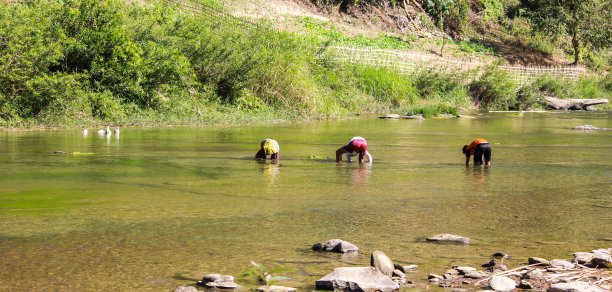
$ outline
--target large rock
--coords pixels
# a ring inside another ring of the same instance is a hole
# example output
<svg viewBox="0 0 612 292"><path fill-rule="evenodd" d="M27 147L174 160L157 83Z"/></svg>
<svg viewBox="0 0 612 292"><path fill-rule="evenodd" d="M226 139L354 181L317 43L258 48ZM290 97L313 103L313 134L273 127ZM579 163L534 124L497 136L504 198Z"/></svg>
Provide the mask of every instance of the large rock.
<svg viewBox="0 0 612 292"><path fill-rule="evenodd" d="M383 274L377 269L373 267L343 267L339 268L335 268L333 272L316 281L316 289L327 290L333 290L335 289L353 291L374 291L378 290L383 291L393 291L399 289L399 285Z"/></svg>
<svg viewBox="0 0 612 292"><path fill-rule="evenodd" d="M553 284L546 290L549 292L605 292L609 290L597 286L591 285L585 282L570 282L568 283L559 283Z"/></svg>
<svg viewBox="0 0 612 292"><path fill-rule="evenodd" d="M573 254L574 256L574 260L573 258L572 263L575 263L582 264L582 265L590 263L593 258L593 253L587 252L577 252Z"/></svg>
<svg viewBox="0 0 612 292"><path fill-rule="evenodd" d="M175 292L197 292L197 288L190 286L178 286L172 291Z"/></svg>
<svg viewBox="0 0 612 292"><path fill-rule="evenodd" d="M510 291L514 290L516 287L516 282L513 280L507 277L501 276L495 276L493 277L492 277L489 284L490 286L493 290L501 292Z"/></svg>
<svg viewBox="0 0 612 292"><path fill-rule="evenodd" d="M593 257L590 263L590 265L600 267L604 267L609 265L612 264L612 249L597 249L599 250L594 250L592 251Z"/></svg>
<svg viewBox="0 0 612 292"><path fill-rule="evenodd" d="M358 252L359 248L353 244L349 242L339 239L332 239L322 243L318 243L313 245L312 249L316 251L325 251L343 253L354 252Z"/></svg>
<svg viewBox="0 0 612 292"><path fill-rule="evenodd" d="M468 238L456 235L450 234L438 234L431 237L427 238L427 241L430 241L442 243L447 243L462 244L467 245L471 244L471 240Z"/></svg>
<svg viewBox="0 0 612 292"><path fill-rule="evenodd" d="M392 274L395 269L394 265L392 261L384 252L376 250L372 252L371 257L371 266L376 268L382 273L388 276Z"/></svg>
<svg viewBox="0 0 612 292"><path fill-rule="evenodd" d="M562 99L551 97L545 97L546 101L547 101L548 107L554 110L586 110L590 106L600 104L608 103L610 101L607 99Z"/></svg>

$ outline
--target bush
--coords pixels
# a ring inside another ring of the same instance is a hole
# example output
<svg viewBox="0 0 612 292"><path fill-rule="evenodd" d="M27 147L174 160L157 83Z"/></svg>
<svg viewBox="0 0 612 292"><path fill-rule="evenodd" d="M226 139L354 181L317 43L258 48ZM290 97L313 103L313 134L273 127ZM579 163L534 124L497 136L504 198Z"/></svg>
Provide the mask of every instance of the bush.
<svg viewBox="0 0 612 292"><path fill-rule="evenodd" d="M516 99L517 85L511 81L508 74L491 66L476 80L470 83L469 88L469 92L475 105L490 110L494 109L501 110L512 108L516 105Z"/></svg>
<svg viewBox="0 0 612 292"><path fill-rule="evenodd" d="M531 85L522 86L518 91L516 95L516 102L508 108L510 109L515 110L530 110L541 109L545 107L545 102L540 91L535 86Z"/></svg>
<svg viewBox="0 0 612 292"><path fill-rule="evenodd" d="M354 66L353 71L357 87L363 91L371 95L378 101L388 102L397 107L415 103L418 98L418 94L409 77L391 69L387 68L381 68L361 66Z"/></svg>
<svg viewBox="0 0 612 292"><path fill-rule="evenodd" d="M421 105L411 106L405 111L406 115L422 115L427 117L432 116L451 115L455 116L458 115L458 111L456 107L444 104L423 104Z"/></svg>
<svg viewBox="0 0 612 292"><path fill-rule="evenodd" d="M463 82L466 78L465 74L460 72L446 73L436 70L423 70L416 73L413 79L418 93L422 99L430 100L457 105L466 105L469 101L469 96L467 92L466 87Z"/></svg>

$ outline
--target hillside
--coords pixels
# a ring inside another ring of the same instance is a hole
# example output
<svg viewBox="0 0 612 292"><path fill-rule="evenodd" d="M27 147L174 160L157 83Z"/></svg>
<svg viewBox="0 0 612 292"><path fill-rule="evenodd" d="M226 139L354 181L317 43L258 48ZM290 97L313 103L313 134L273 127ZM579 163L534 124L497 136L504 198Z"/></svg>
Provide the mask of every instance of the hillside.
<svg viewBox="0 0 612 292"><path fill-rule="evenodd" d="M454 40L449 40L444 49L446 53L441 56L440 52L442 33L437 27L433 26L430 16L417 8L415 4L409 5L405 11L401 5L390 6L384 2L380 5L368 3L354 8L347 12L340 11L339 5L321 7L307 1L281 0L228 0L223 3L229 14L254 21L271 20L278 29L300 32L305 29L299 23L299 19L308 18L321 22L347 36L363 36L374 38L385 36L399 39L414 44L414 48L403 48L402 50L410 53L416 60L445 59L459 62L490 63L498 58L511 65L538 66L566 66L572 62L560 49L544 52L530 46L525 39L510 34L502 29L497 22L483 23L482 18L476 13L470 13L468 31ZM418 24L418 29L411 25L406 16L406 12Z"/></svg>

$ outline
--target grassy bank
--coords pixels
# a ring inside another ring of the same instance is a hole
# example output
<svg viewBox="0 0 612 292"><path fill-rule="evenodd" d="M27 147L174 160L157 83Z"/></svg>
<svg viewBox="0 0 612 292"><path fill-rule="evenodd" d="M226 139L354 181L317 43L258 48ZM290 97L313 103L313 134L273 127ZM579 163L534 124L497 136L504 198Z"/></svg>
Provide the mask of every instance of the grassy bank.
<svg viewBox="0 0 612 292"><path fill-rule="evenodd" d="M496 73L487 74L468 84L460 73L415 72L411 77L386 68L374 68L340 63L324 54L324 48L329 41L307 35L274 30L265 24L250 27L222 25L208 21L195 14L184 12L169 2L157 2L146 5L117 1L67 0L0 2L0 127L72 127L113 123L120 125L235 123L266 121L280 119L307 119L338 118L356 114L392 111L406 113L424 106L431 115L458 107L471 108L474 101L485 108L536 107L539 93L554 89L556 95L569 97L581 90L593 96L609 94L612 90L609 77L584 82L584 87L559 84L552 80L540 83L523 90L511 84L498 82L505 77ZM523 99L531 102L524 107Z"/></svg>

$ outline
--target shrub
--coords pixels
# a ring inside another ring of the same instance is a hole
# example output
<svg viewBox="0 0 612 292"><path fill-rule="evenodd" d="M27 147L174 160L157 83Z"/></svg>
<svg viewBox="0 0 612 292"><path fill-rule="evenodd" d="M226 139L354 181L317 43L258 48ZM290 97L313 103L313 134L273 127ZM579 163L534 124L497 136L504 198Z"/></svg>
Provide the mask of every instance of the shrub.
<svg viewBox="0 0 612 292"><path fill-rule="evenodd" d="M545 102L542 96L540 91L535 86L531 85L521 86L516 95L516 102L508 108L510 109L517 110L528 110L541 109L545 107Z"/></svg>
<svg viewBox="0 0 612 292"><path fill-rule="evenodd" d="M408 107L406 111L405 110L406 115L417 115L430 116L451 115L455 116L458 115L458 111L456 107L450 105L442 104L423 104L421 105L417 105Z"/></svg>
<svg viewBox="0 0 612 292"><path fill-rule="evenodd" d="M475 105L479 106L486 109L508 109L513 107L516 103L516 96L517 86L510 79L508 74L493 67L489 67L478 79L473 81L469 86L469 92Z"/></svg>
<svg viewBox="0 0 612 292"><path fill-rule="evenodd" d="M377 101L389 102L395 106L401 106L414 103L418 98L418 94L410 79L410 77L388 68L381 68L361 66L355 66L353 70L357 87L367 93L372 95Z"/></svg>

